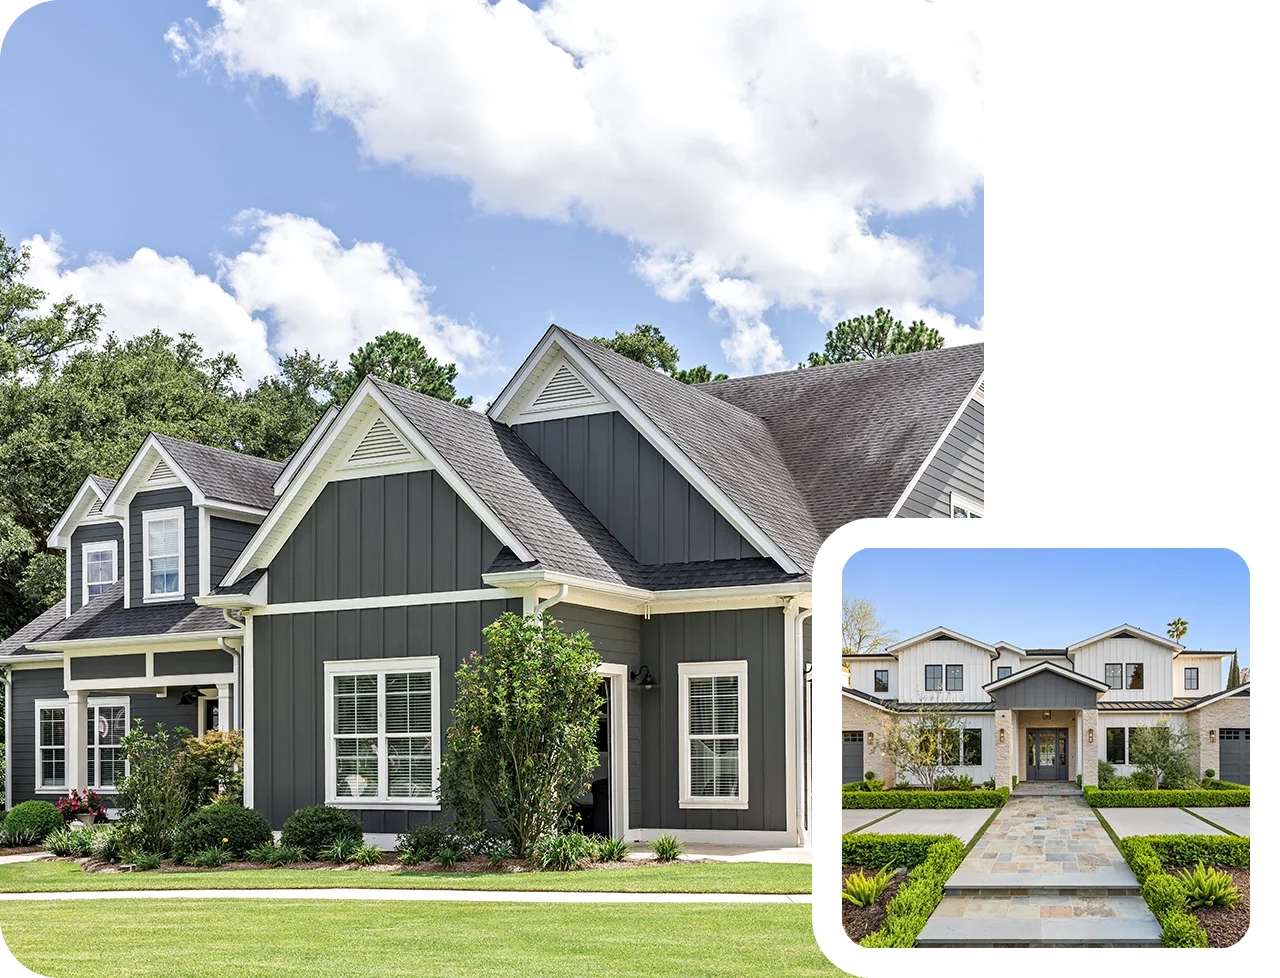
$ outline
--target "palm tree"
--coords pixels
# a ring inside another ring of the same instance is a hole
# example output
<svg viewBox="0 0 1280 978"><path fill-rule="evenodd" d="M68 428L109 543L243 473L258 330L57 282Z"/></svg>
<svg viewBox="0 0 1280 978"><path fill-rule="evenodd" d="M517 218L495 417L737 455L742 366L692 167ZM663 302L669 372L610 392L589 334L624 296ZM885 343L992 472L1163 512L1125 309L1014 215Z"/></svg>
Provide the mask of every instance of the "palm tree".
<svg viewBox="0 0 1280 978"><path fill-rule="evenodd" d="M1170 622L1167 627L1167 635L1174 641L1180 644L1182 639L1186 634L1188 630L1188 623L1183 619L1179 617Z"/></svg>

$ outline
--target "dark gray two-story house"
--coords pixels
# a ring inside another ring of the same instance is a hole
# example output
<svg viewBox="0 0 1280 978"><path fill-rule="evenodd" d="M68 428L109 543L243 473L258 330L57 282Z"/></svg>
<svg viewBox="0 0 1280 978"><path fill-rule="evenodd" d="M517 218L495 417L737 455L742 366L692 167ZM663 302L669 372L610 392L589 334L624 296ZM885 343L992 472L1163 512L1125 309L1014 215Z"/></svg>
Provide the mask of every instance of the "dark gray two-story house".
<svg viewBox="0 0 1280 978"><path fill-rule="evenodd" d="M125 770L119 740L132 723L244 730L246 800L277 827L297 808L324 802L354 811L376 844L417 823L442 817L437 778L460 660L483 646L482 629L502 613L546 610L571 630L588 630L603 663L599 770L580 810L591 829L641 841L669 831L691 842L804 845L808 831L808 624L814 554L829 532L851 520L870 517L980 517L983 503L983 350L980 345L688 386L553 326L484 414L368 378L342 407L330 409L295 455L281 464L157 435L147 438L118 480L88 478L48 540L67 554L67 598L0 644L6 702L7 804L90 786L108 795Z"/></svg>

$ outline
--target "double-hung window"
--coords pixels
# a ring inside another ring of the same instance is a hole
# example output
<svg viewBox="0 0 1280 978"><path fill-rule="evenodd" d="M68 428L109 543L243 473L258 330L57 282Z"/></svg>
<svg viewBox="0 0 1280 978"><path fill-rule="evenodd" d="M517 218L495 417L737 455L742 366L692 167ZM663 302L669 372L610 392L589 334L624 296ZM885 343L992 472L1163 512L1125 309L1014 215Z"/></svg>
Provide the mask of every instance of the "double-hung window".
<svg viewBox="0 0 1280 978"><path fill-rule="evenodd" d="M439 804L437 785L440 753L439 718L439 661L437 657L331 661L324 663L326 699L326 799L329 804L345 807L436 808Z"/></svg>
<svg viewBox="0 0 1280 978"><path fill-rule="evenodd" d="M681 735L680 774L681 781L680 808L746 808L748 804L747 766L747 663L743 661L680 663L678 667Z"/></svg>
<svg viewBox="0 0 1280 978"><path fill-rule="evenodd" d="M1184 667L1184 689L1189 690L1199 690L1199 667Z"/></svg>
<svg viewBox="0 0 1280 978"><path fill-rule="evenodd" d="M879 693L887 693L889 690L889 671L885 669L883 670L874 670L874 692Z"/></svg>
<svg viewBox="0 0 1280 978"><path fill-rule="evenodd" d="M128 771L120 744L129 727L129 698L90 698L87 704L85 729L88 786L97 791L113 791ZM37 728L36 791L46 793L65 793L67 786L67 750L74 745L68 744L66 733L67 700L37 700L35 704Z"/></svg>
<svg viewBox="0 0 1280 978"><path fill-rule="evenodd" d="M102 541L82 544L82 576L83 582L82 603L87 603L102 595L117 579L118 558L116 541Z"/></svg>
<svg viewBox="0 0 1280 978"><path fill-rule="evenodd" d="M1143 663L1128 663L1126 666L1126 689L1144 689Z"/></svg>
<svg viewBox="0 0 1280 978"><path fill-rule="evenodd" d="M957 519L975 519L983 517L983 505L958 493L950 493L951 517Z"/></svg>
<svg viewBox="0 0 1280 978"><path fill-rule="evenodd" d="M962 691L964 687L963 680L963 665L952 665L950 664L946 666L946 690L951 691Z"/></svg>
<svg viewBox="0 0 1280 978"><path fill-rule="evenodd" d="M942 665L931 665L927 664L925 667L925 687L926 691L938 691L942 689Z"/></svg>
<svg viewBox="0 0 1280 978"><path fill-rule="evenodd" d="M66 701L35 700L37 754L36 759L36 792L65 792L67 782Z"/></svg>
<svg viewBox="0 0 1280 978"><path fill-rule="evenodd" d="M144 599L181 597L183 593L183 536L184 512L182 508L168 509L142 513Z"/></svg>
<svg viewBox="0 0 1280 978"><path fill-rule="evenodd" d="M1123 689L1123 663L1106 663L1104 667L1105 673L1105 681L1108 687L1112 689Z"/></svg>

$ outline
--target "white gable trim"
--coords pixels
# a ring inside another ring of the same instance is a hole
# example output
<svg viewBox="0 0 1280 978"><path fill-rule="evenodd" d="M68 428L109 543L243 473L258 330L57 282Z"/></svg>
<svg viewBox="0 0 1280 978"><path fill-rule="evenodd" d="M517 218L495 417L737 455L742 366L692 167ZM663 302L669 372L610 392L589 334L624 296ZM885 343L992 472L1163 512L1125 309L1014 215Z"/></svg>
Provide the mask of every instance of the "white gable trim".
<svg viewBox="0 0 1280 978"><path fill-rule="evenodd" d="M1177 653L1182 651L1184 647L1180 644L1166 637L1157 635L1127 624L1122 624L1101 633L1068 646L1066 651L1070 653L1098 641L1110 638L1122 632L1129 632L1139 637L1173 650Z"/></svg>
<svg viewBox="0 0 1280 978"><path fill-rule="evenodd" d="M103 503L103 514L119 519L126 518L128 511L128 503L136 493L164 487L145 484L159 460L164 462L174 474L175 479L165 481L168 486L184 486L192 493L192 506L203 506L206 501L203 494L172 457L153 434L148 436L134 456L124 474Z"/></svg>
<svg viewBox="0 0 1280 978"><path fill-rule="evenodd" d="M294 454L273 485L274 495L279 496L289 484L298 470L309 457L316 444L339 414L337 405L330 405Z"/></svg>
<svg viewBox="0 0 1280 978"><path fill-rule="evenodd" d="M773 559L789 573L802 573L803 569L727 496L644 412L556 327L552 326L487 412L490 417L504 424L510 424L514 421L509 409L516 394L554 345L591 387L603 394L674 468L760 553Z"/></svg>
<svg viewBox="0 0 1280 978"><path fill-rule="evenodd" d="M970 402L976 400L983 403L980 393L984 388L985 370L971 391L963 400L958 410L946 427L888 514L888 518L898 517L900 511L939 452L946 440L958 424Z"/></svg>
<svg viewBox="0 0 1280 978"><path fill-rule="evenodd" d="M69 550L71 545L71 537L75 529L84 522L83 517L93 505L91 500L103 501L105 498L90 476L84 480L72 501L46 539L48 548ZM100 523L109 521L95 516L93 522Z"/></svg>
<svg viewBox="0 0 1280 978"><path fill-rule="evenodd" d="M614 411L617 407L587 381L560 347L551 347L520 386L529 388L524 397L515 400L504 413L504 422L511 424L580 416Z"/></svg>
<svg viewBox="0 0 1280 978"><path fill-rule="evenodd" d="M1068 679L1102 692L1107 691L1110 687L1105 683L1050 662L1041 662L1032 667L1014 672L1008 677L985 684L981 687L986 691L990 692L1020 681L1038 673L1047 671L1063 678Z"/></svg>
<svg viewBox="0 0 1280 978"><path fill-rule="evenodd" d="M344 440L343 434L359 412L381 413L404 441L420 454L423 461L415 463L417 468L433 467L461 499L493 533L523 561L531 561L535 558L497 516L369 378L365 378L305 462L221 582L226 587L250 571L266 566L279 551L288 535L309 509L326 483L340 479L338 459L346 460L351 446L375 423L366 415L355 428ZM313 488L305 504L288 522L284 516L318 475L321 479ZM364 477L373 473L363 468L353 477Z"/></svg>
<svg viewBox="0 0 1280 978"><path fill-rule="evenodd" d="M954 630L940 626L926 632L904 640L887 648L886 652L896 655L899 651L923 642L930 641L939 636L946 636L952 639L968 643L986 651L994 656L998 654L996 647L962 634Z"/></svg>

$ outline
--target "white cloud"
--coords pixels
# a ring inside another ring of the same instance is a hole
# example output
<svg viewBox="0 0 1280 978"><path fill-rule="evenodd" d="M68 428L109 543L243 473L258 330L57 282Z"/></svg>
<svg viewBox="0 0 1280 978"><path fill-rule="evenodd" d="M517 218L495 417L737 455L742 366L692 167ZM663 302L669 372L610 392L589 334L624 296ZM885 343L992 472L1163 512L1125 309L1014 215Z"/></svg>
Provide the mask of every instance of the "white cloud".
<svg viewBox="0 0 1280 978"><path fill-rule="evenodd" d="M637 248L636 270L666 299L679 299L696 289L734 325L726 353L739 369L768 367L782 355L763 315L772 306L809 308L828 321L878 305L933 309L952 300L972 279L917 242L869 230L872 217L968 202L982 178L982 73L974 10L966 3L751 0L550 0L535 12L514 0L366 0L209 0L219 19L212 27L171 28L167 36L176 60L222 66L237 78L277 78L292 96L310 96L321 112L350 121L370 158L467 182L479 207L537 218L577 220L628 238Z"/></svg>
<svg viewBox="0 0 1280 978"><path fill-rule="evenodd" d="M305 349L344 364L355 347L392 328L418 336L437 359L457 363L465 372L482 373L492 367L496 343L476 327L433 312L428 301L432 289L380 242L357 242L345 248L334 233L308 217L247 210L236 218L235 230L253 237L241 253L216 256L218 278L198 273L183 257L165 257L145 247L123 262L110 256L90 255L85 263L73 268L57 235L31 237L22 243L31 253L30 282L56 299L70 293L82 301L101 302L106 313L105 331L127 339L159 327L170 333L192 332L208 352L222 350L236 354L248 385L275 371L277 356Z"/></svg>

